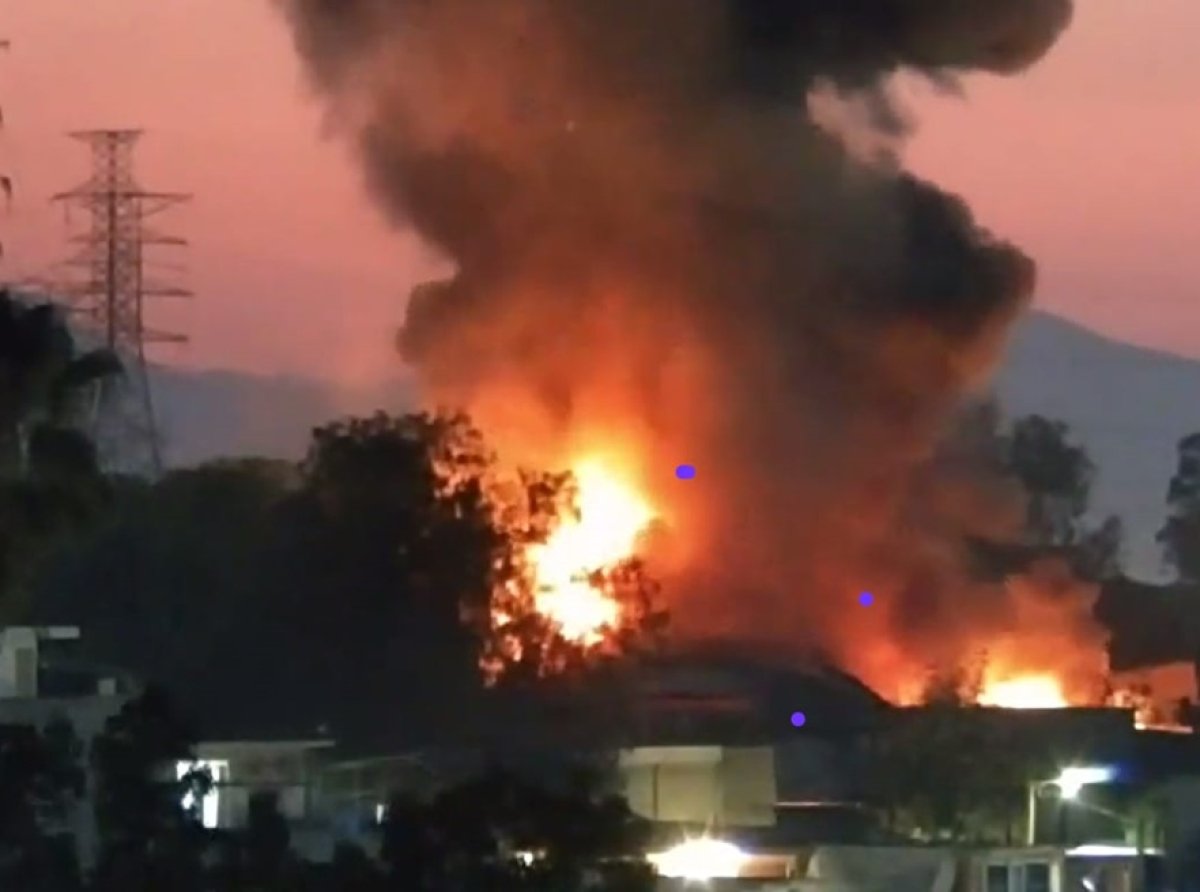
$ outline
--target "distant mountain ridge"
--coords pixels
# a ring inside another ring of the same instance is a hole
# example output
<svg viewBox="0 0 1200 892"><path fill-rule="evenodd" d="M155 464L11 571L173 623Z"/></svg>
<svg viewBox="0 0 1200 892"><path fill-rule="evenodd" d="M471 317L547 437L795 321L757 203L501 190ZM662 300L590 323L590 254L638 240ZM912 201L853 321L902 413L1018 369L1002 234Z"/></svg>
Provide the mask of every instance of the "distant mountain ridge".
<svg viewBox="0 0 1200 892"><path fill-rule="evenodd" d="M378 409L399 410L413 404L411 387L401 378L381 384L367 392L350 395L329 384L316 379L288 375L266 376L228 370L195 370L156 366L151 371L153 398L167 462L172 467L188 466L223 457L251 455L287 459L301 459L307 447L314 427L347 415L369 413Z"/></svg>
<svg viewBox="0 0 1200 892"><path fill-rule="evenodd" d="M1011 415L1037 413L1067 421L1099 467L1093 498L1096 513L1117 513L1124 519L1128 532L1127 562L1132 573L1153 579L1161 570L1160 553L1153 536L1165 518L1167 486L1176 466L1178 440L1200 428L1200 361L1115 340L1056 316L1036 312L1027 317L1016 332L995 384L1004 409Z"/></svg>
<svg viewBox="0 0 1200 892"><path fill-rule="evenodd" d="M1200 361L1109 339L1059 317L1040 312L1029 314L1016 330L995 386L1009 415L1038 413L1067 421L1100 467L1094 496L1097 513L1120 513L1129 528L1129 568L1144 577L1155 574L1160 560L1152 537L1164 518L1166 488L1176 462L1175 445L1184 435L1200 429ZM303 456L312 427L343 415L381 408L400 410L414 405L412 386L399 376L351 399L323 381L295 376L261 376L229 371L195 371L162 367L154 369L155 398L162 424L168 461L175 466L194 464L222 456L257 455L294 459Z"/></svg>

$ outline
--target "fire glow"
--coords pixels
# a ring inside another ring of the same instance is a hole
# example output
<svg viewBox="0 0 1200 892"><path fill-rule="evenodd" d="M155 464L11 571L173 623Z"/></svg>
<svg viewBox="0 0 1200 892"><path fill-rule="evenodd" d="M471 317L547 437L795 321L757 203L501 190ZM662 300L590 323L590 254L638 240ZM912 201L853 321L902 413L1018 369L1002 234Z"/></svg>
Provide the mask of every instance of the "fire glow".
<svg viewBox="0 0 1200 892"><path fill-rule="evenodd" d="M983 649L1004 669L979 687L983 701L1012 707L1096 703L1086 683L1107 673L1104 633L1090 614L1095 592L1062 569L1032 569L1008 585L977 585L962 567L963 540L1007 535L1008 500L998 481L973 480L961 461L930 462L954 406L985 382L1037 282L1033 260L976 222L962 200L905 171L899 143L906 117L891 101L888 85L899 69L948 83L967 71L1019 74L1048 52L1072 19L1071 0L989 4L895 2L894 15L862 16L854 3L646 3L641 0L431 0L422 4L288 0L280 4L332 128L355 146L373 196L387 216L452 261L453 273L415 288L397 341L429 404L463 407L516 460L540 468L573 467L579 484L575 508L548 529L518 516L518 554L503 553L492 605L488 662L519 659L530 608L569 643L598 648L633 615L600 575L636 554L640 535L660 513L670 522L665 579L674 636L759 639L826 652L890 700L919 687L929 665L951 665ZM705 471L703 482L643 496L631 467L606 451L614 430L643 444L620 444L641 460L685 455ZM882 603L871 611L845 610L825 595L862 582L868 568ZM821 96L840 104L844 125L821 112Z"/></svg>
<svg viewBox="0 0 1200 892"><path fill-rule="evenodd" d="M528 556L535 575L535 606L539 613L554 622L566 640L587 646L599 643L607 629L615 628L620 622L620 605L591 580L592 575L632 557L639 537L656 517L655 512L640 494L600 459L590 458L575 464L573 471L578 488L577 513L560 524L545 543L531 548Z"/></svg>
<svg viewBox="0 0 1200 892"><path fill-rule="evenodd" d="M977 701L980 705L1016 709L1056 709L1069 707L1070 703L1063 689L1062 683L1052 674L1031 674L993 680L986 682L981 691Z"/></svg>

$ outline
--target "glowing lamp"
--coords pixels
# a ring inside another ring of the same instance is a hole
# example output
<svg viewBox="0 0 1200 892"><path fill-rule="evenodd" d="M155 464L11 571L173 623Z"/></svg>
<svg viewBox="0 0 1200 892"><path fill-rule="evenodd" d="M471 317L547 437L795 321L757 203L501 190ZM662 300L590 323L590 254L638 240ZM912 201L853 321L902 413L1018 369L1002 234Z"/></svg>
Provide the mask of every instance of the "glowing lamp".
<svg viewBox="0 0 1200 892"><path fill-rule="evenodd" d="M737 878L747 859L746 854L733 844L718 840L701 838L684 842L663 853L649 855L648 859L661 877L691 881L706 881L712 879Z"/></svg>
<svg viewBox="0 0 1200 892"><path fill-rule="evenodd" d="M1073 799L1077 797L1084 786L1110 782L1115 776L1115 772L1109 767L1097 766L1095 767L1070 767L1063 770L1059 777L1051 782L1060 790L1061 796L1065 799Z"/></svg>

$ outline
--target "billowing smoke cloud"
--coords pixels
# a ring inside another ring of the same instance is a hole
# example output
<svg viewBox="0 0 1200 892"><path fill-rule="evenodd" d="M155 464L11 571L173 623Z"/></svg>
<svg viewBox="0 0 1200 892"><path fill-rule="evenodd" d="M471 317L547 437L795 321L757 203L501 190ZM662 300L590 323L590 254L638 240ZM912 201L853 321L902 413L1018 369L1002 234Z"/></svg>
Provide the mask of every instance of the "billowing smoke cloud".
<svg viewBox="0 0 1200 892"><path fill-rule="evenodd" d="M968 389L985 378L1009 326L1031 297L1035 267L1022 253L979 228L962 201L902 171L895 156L867 163L814 118L810 97L833 93L860 107L859 125L896 140L905 128L885 89L890 75L909 69L948 86L964 72L1018 73L1046 53L1071 18L1071 0L284 0L299 49L338 129L356 139L372 194L398 225L411 226L455 264L452 278L416 289L399 342L435 402L465 404L519 459L559 461L569 451L617 443L660 502L677 534L664 555L681 573L671 581L673 623L682 633L757 633L791 645L817 644L877 680L896 651L923 662L981 614L961 592L956 536L985 516L966 489L929 478L928 460L950 414ZM868 619L854 598L873 586L882 606ZM670 470L683 460L698 465L698 478L681 486Z"/></svg>

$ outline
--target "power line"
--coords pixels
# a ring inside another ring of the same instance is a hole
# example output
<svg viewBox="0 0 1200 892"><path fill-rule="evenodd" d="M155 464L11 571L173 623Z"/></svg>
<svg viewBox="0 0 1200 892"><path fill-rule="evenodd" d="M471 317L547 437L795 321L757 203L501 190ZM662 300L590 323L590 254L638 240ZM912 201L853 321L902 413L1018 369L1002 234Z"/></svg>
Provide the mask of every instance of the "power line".
<svg viewBox="0 0 1200 892"><path fill-rule="evenodd" d="M127 367L123 379L98 386L92 417L93 432L109 464L116 469L156 477L163 472L163 459L146 358L147 346L157 343L184 343L185 335L148 328L145 323L146 298L189 297L192 292L176 286L147 279L146 248L158 246L184 246L186 240L161 233L147 226L147 219L191 199L183 193L149 191L140 187L133 173L133 150L143 131L130 129L77 131L69 135L89 146L92 157L92 176L80 186L53 196L68 209L79 206L88 214L88 228L70 239L81 247L64 264L81 271L83 277L61 287L72 309L103 345L121 357Z"/></svg>

